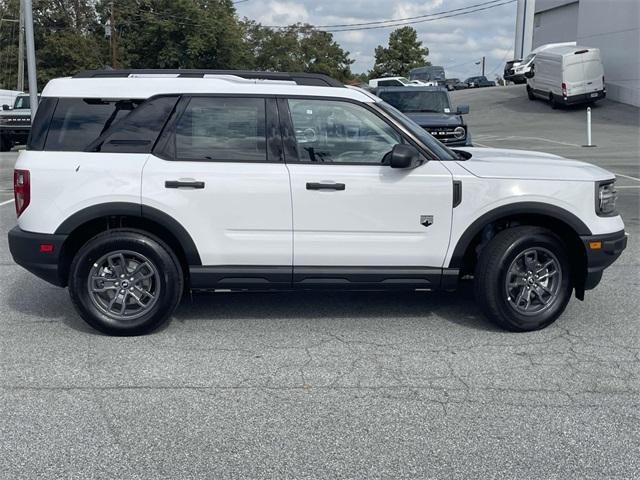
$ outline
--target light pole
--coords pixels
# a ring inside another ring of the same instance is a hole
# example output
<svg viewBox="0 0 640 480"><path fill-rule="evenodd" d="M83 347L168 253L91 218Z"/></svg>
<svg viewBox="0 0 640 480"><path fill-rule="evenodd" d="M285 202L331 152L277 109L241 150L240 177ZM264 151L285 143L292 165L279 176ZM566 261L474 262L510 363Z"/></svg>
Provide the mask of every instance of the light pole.
<svg viewBox="0 0 640 480"><path fill-rule="evenodd" d="M32 0L21 0L24 17L25 34L27 57L28 82L30 99L31 115L32 123L35 116L38 104L38 92L36 70L35 48L33 24L32 4Z"/></svg>

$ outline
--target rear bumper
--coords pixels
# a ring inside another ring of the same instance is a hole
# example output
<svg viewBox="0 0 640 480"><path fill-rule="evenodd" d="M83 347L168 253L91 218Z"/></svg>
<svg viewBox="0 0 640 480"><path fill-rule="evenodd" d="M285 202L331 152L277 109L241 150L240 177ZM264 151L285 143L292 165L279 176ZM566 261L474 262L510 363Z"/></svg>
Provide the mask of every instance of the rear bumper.
<svg viewBox="0 0 640 480"><path fill-rule="evenodd" d="M612 234L589 236L582 236L581 239L585 247L587 259L587 269L584 289L589 290L595 288L601 280L603 271L613 263L621 254L627 246L628 237L624 230ZM592 246L597 247L598 242L600 242L600 248L592 248Z"/></svg>
<svg viewBox="0 0 640 480"><path fill-rule="evenodd" d="M8 237L9 246L12 257L16 263L40 278L54 285L63 287L66 286L66 279L62 278L60 267L60 258L63 245L67 237L66 235L40 234L22 231L19 227L15 227L9 232ZM53 245L53 251L49 252L41 252L41 245Z"/></svg>
<svg viewBox="0 0 640 480"><path fill-rule="evenodd" d="M526 77L522 74L505 74L503 77L505 81L510 81L516 83L522 83L526 82Z"/></svg>
<svg viewBox="0 0 640 480"><path fill-rule="evenodd" d="M577 95L565 97L557 97L562 104L569 105L592 102L606 98L606 90L601 91L593 92L586 94Z"/></svg>

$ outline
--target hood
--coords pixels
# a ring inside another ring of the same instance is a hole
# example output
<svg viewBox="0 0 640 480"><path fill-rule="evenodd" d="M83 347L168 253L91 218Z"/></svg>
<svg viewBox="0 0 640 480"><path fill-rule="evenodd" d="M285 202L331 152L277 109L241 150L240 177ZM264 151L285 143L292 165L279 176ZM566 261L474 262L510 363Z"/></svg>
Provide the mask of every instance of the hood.
<svg viewBox="0 0 640 480"><path fill-rule="evenodd" d="M591 181L605 180L615 178L614 174L594 165L579 161L569 160L559 156L546 153L520 150L460 147L455 149L469 152L472 156L469 160L457 162L465 169L477 177L488 178L550 180Z"/></svg>
<svg viewBox="0 0 640 480"><path fill-rule="evenodd" d="M405 115L421 126L456 126L463 125L464 123L461 116L454 113L449 114L445 113L414 112L413 112L403 113Z"/></svg>

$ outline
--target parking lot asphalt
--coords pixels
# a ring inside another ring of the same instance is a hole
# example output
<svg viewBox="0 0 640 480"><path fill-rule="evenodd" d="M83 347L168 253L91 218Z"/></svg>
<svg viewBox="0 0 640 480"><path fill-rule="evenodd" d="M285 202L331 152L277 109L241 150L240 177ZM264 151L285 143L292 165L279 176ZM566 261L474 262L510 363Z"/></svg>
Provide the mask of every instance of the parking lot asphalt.
<svg viewBox="0 0 640 480"><path fill-rule="evenodd" d="M66 291L45 284L11 262L5 234L16 223L12 203L0 207L0 478L450 478L637 478L640 471L640 383L639 207L638 138L637 110L608 101L594 108L596 148L582 149L583 110L553 111L541 102L529 104L520 87L455 92L454 100L472 105L468 120L476 141L487 146L538 149L590 161L622 174L620 207L631 235L628 249L614 266L606 271L601 285L582 302L573 300L560 320L543 331L524 334L506 333L491 326L481 316L468 287L457 294L302 293L198 295L182 304L169 326L150 336L112 339L86 327L72 308ZM10 177L16 153L0 154L0 203L10 198Z"/></svg>

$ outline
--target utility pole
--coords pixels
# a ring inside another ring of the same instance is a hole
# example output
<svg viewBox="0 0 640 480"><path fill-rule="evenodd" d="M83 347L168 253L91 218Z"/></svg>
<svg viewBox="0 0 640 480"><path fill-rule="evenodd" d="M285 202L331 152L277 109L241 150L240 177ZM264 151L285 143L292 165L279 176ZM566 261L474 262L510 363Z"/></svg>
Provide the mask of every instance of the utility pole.
<svg viewBox="0 0 640 480"><path fill-rule="evenodd" d="M483 56L482 59L482 74L480 75L484 76L485 74L485 56Z"/></svg>
<svg viewBox="0 0 640 480"><path fill-rule="evenodd" d="M112 61L112 68L117 70L117 44L116 33L115 12L114 1L110 1L110 38Z"/></svg>
<svg viewBox="0 0 640 480"><path fill-rule="evenodd" d="M18 59L18 67L17 90L23 93L24 89L24 12L22 2L20 2L19 29L19 36Z"/></svg>
<svg viewBox="0 0 640 480"><path fill-rule="evenodd" d="M24 16L26 42L27 58L28 80L30 100L31 114L32 123L35 116L38 105L38 92L36 70L35 48L33 23L32 0L22 0L22 8Z"/></svg>

